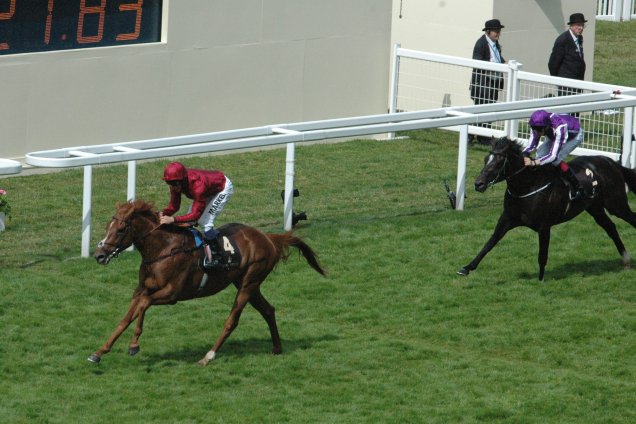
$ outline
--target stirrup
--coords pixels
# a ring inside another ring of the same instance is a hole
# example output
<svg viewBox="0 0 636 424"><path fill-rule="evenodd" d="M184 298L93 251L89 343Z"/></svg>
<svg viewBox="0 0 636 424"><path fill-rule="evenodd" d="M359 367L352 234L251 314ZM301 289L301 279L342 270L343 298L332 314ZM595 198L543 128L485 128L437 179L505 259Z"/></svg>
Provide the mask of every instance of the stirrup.
<svg viewBox="0 0 636 424"><path fill-rule="evenodd" d="M223 253L214 249L210 244L205 244L205 253L202 265L204 269L209 270L217 270L226 269L225 259Z"/></svg>
<svg viewBox="0 0 636 424"><path fill-rule="evenodd" d="M221 262L216 259L208 259L206 256L203 261L203 268L207 270L211 270L222 269L223 267L221 263Z"/></svg>
<svg viewBox="0 0 636 424"><path fill-rule="evenodd" d="M569 193L569 199L573 201L573 200L584 199L586 196L585 191L584 193L583 189L579 189L577 190L570 190Z"/></svg>
<svg viewBox="0 0 636 424"><path fill-rule="evenodd" d="M206 270L220 270L225 268L225 267L221 260L218 258L214 256L210 258L206 255L203 260L203 268Z"/></svg>

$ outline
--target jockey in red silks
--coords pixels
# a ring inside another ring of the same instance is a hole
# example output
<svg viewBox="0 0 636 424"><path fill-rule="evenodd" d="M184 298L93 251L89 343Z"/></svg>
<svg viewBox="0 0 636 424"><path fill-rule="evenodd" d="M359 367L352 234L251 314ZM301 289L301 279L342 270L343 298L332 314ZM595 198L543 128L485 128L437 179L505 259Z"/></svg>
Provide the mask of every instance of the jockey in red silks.
<svg viewBox="0 0 636 424"><path fill-rule="evenodd" d="M560 168L571 187L570 199L584 198L584 193L574 172L565 161L568 155L583 141L584 133L577 118L571 115L549 113L544 110L537 110L531 116L528 123L531 128L531 134L529 144L522 152L527 155L536 149L536 159L532 159L528 156L524 157L524 165L529 166L537 166L549 163ZM541 136L545 136L545 141L537 148Z"/></svg>
<svg viewBox="0 0 636 424"><path fill-rule="evenodd" d="M198 222L202 228L204 237L210 247L212 257L203 262L206 268L212 269L221 267L224 255L221 243L218 237L219 233L214 227L215 220L223 210L234 192L231 180L219 170L211 171L195 169L189 169L179 162L172 162L165 166L163 179L170 187L170 200L168 205L160 214L160 224ZM173 216L180 208L182 194L194 201L185 215Z"/></svg>

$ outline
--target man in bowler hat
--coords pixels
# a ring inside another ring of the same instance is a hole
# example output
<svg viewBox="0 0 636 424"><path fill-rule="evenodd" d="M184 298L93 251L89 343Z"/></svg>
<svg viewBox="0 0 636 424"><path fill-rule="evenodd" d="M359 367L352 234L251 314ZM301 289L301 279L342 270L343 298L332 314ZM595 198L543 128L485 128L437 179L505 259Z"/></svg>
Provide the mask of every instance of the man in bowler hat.
<svg viewBox="0 0 636 424"><path fill-rule="evenodd" d="M584 60L583 39L582 34L587 21L582 13L572 13L568 23L569 28L563 33L556 38L548 63L550 75L574 79L583 80L585 75L586 65ZM580 90L564 87L559 87L558 91L558 95L577 94Z"/></svg>
<svg viewBox="0 0 636 424"><path fill-rule="evenodd" d="M474 68L471 75L470 90L471 97L475 105L495 103L498 99L499 91L503 88L504 82L503 76L501 72L497 72ZM505 62L499 42L501 31L504 27L498 18L486 21L483 29L484 33L475 43L473 51L472 59L487 61L495 63L505 63ZM480 144L488 144L491 139L480 136L477 139ZM491 124L487 123L482 126L490 128Z"/></svg>

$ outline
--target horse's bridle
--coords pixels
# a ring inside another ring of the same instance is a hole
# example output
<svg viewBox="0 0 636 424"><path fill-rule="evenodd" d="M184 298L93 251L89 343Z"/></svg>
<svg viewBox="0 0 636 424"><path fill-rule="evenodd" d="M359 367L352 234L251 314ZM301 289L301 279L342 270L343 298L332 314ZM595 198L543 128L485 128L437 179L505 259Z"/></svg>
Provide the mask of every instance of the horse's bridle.
<svg viewBox="0 0 636 424"><path fill-rule="evenodd" d="M496 176L492 181L487 184L489 188L490 187L503 179L508 180L524 171L528 167L524 166L512 173L511 175L505 176L505 174L502 176L502 172L505 172L505 169L510 163L507 156L502 153L496 153L492 151L489 153L494 156L504 156L504 165L500 169ZM508 194L514 197L519 198L524 198L529 197L542 191L550 186L552 182L548 182L547 184L540 188L529 193L522 195L516 195L512 193L508 188L507 190ZM503 178L499 179L501 175Z"/></svg>
<svg viewBox="0 0 636 424"><path fill-rule="evenodd" d="M119 255L120 253L129 246L123 246L122 241L123 238L132 226L129 220L120 219L113 215L111 223L113 221L122 222L124 225L123 229L117 231L117 239L116 243L109 243L103 240L98 243L97 247L100 248L107 245L110 246L114 246L114 250L108 255L110 259ZM150 231L143 235L132 240L131 244L135 244L147 237L149 235L158 228L162 225L160 224L151 229Z"/></svg>
<svg viewBox="0 0 636 424"><path fill-rule="evenodd" d="M125 249L126 249L121 242L128 230L132 225L129 220L124 220L113 216L112 221L120 222L124 224L124 228L117 231L118 237L116 244L108 243L103 240L98 243L98 248L107 245L116 247L108 256L108 261L117 256ZM169 254L162 255L150 260L144 260L142 264L148 265L173 256L180 253L186 253L199 249L196 245L192 248L188 248L182 247L173 249ZM149 231L141 236L133 239L131 244L135 244L147 237L161 226L161 224L155 226Z"/></svg>
<svg viewBox="0 0 636 424"><path fill-rule="evenodd" d="M510 162L507 156L503 153L498 153L491 150L490 155L504 157L504 164L499 170L497 174L491 181L487 183L487 186L490 187L500 181L504 180L508 180L524 171L526 168L526 166L523 166L519 169L515 171L511 174L507 176L505 174L506 168L510 166Z"/></svg>

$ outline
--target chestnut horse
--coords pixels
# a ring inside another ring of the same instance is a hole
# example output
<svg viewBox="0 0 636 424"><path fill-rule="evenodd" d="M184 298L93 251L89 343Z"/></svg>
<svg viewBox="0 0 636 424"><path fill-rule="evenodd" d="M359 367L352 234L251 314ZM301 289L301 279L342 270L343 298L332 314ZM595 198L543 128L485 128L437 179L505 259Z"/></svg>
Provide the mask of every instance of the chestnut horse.
<svg viewBox="0 0 636 424"><path fill-rule="evenodd" d="M129 309L105 344L88 358L91 362L98 363L103 355L109 352L117 339L136 318L137 322L129 347L129 354L134 355L139 352L139 338L142 333L145 313L150 306L172 304L191 299L214 295L233 283L238 290L233 306L222 331L211 349L198 363L205 366L210 362L238 324L241 313L248 302L259 312L268 324L273 344L273 354L281 354L282 348L275 317L275 309L269 304L260 291L260 286L279 261L288 259L290 246L298 249L311 267L324 276L326 272L320 265L314 252L307 244L290 232L282 234L266 234L255 228L240 224L229 224L218 228L227 241L239 249L240 262L226 270L204 271L200 265L202 248L196 245L195 237L190 229L172 225L160 225L158 215L152 204L137 200L123 204L118 204L116 213L106 227L106 235L97 247L95 258L99 264L106 265L123 250L134 244L142 256L139 274L139 283L133 293Z"/></svg>
<svg viewBox="0 0 636 424"><path fill-rule="evenodd" d="M636 193L636 172L606 157L600 156L585 156L574 159L569 165L577 172L586 175L583 181L595 195L591 197L574 200L570 200L569 189L560 177L561 171L551 165L547 165L534 168L524 167L522 148L518 143L507 138L493 139L491 150L484 159L484 166L475 181L475 189L479 192L484 192L488 187L505 180L507 184L503 205L503 211L490 238L472 261L458 270L457 274L464 276L475 270L483 258L503 237L509 230L521 226L530 228L539 234L539 280L543 280L548 255L551 227L570 220L584 211L590 214L598 225L602 227L614 243L621 257L625 268L630 268L630 257L618 233L616 226L609 217L606 212L616 216L636 227L636 214L630 209L626 193L626 185L631 191Z"/></svg>

